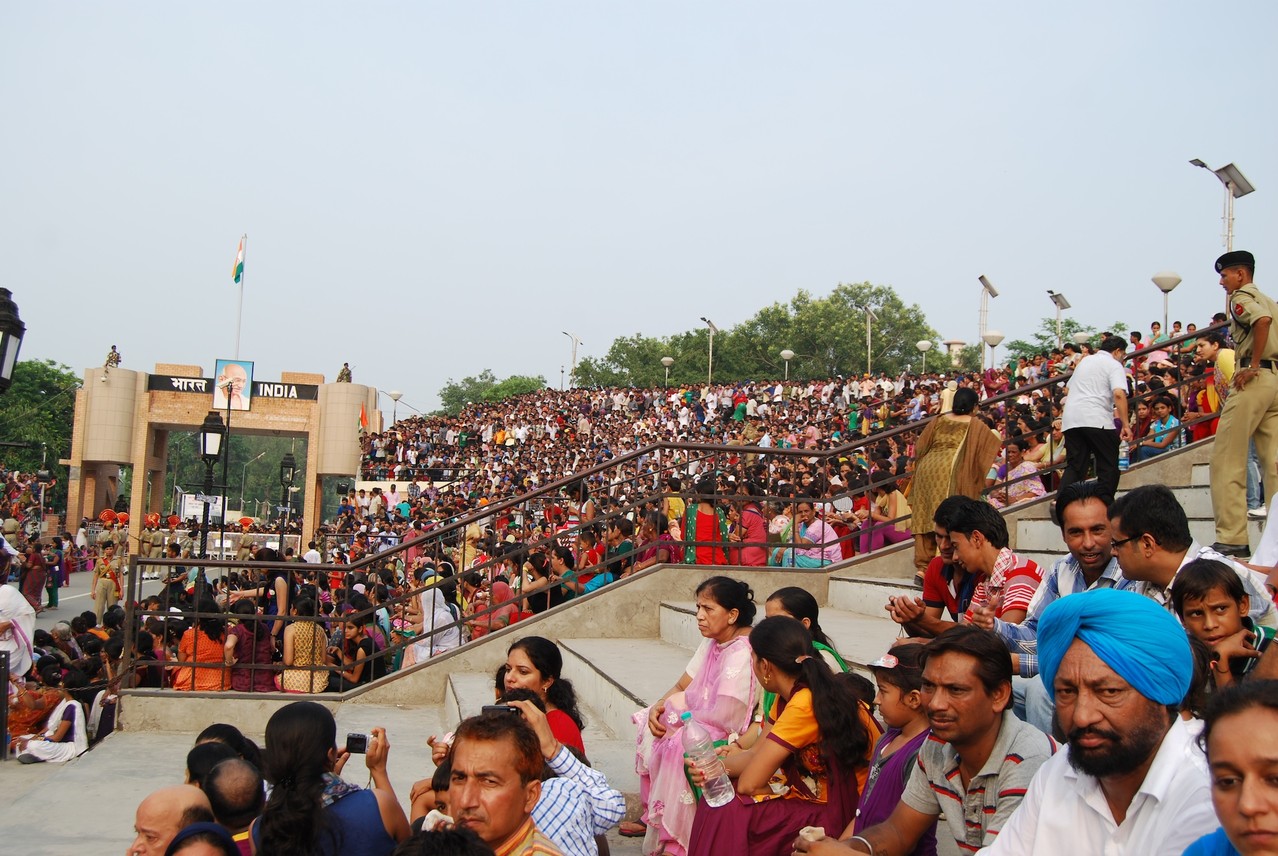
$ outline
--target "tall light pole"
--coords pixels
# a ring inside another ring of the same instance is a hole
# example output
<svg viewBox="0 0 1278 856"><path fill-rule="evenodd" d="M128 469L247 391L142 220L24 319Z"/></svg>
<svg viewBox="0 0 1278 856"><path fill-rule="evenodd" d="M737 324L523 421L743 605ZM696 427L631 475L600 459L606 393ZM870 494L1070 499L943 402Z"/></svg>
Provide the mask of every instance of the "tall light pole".
<svg viewBox="0 0 1278 856"><path fill-rule="evenodd" d="M664 380L664 386L668 388L669 382L669 371L674 362L673 358L669 356L663 356L660 361L664 368L665 377Z"/></svg>
<svg viewBox="0 0 1278 856"><path fill-rule="evenodd" d="M779 352L785 364L784 382L788 383L788 370L790 361L794 358L795 354L791 349L786 348Z"/></svg>
<svg viewBox="0 0 1278 856"><path fill-rule="evenodd" d="M1218 169L1212 169L1200 159L1189 160L1189 164L1212 171L1225 187L1223 220L1225 229L1224 242L1227 251L1232 251L1233 243L1234 200L1254 192L1255 188L1232 162Z"/></svg>
<svg viewBox="0 0 1278 856"><path fill-rule="evenodd" d="M707 325L709 332L708 367L708 377L707 386L712 385L713 367L713 351L714 337L718 332L718 328L706 317L702 316L700 319Z"/></svg>
<svg viewBox="0 0 1278 856"><path fill-rule="evenodd" d="M398 390L391 390L386 394L392 399L393 405L392 426L397 422L397 403L402 397L403 393Z"/></svg>
<svg viewBox="0 0 1278 856"><path fill-rule="evenodd" d="M0 393L6 392L10 386L14 369L26 329L18 314L18 308L12 299L11 290L0 287Z"/></svg>
<svg viewBox="0 0 1278 856"><path fill-rule="evenodd" d="M562 331L564 335L569 337L571 341L571 374L574 379L574 385L576 382L576 372L578 357L578 347L584 343L574 334L567 331Z"/></svg>
<svg viewBox="0 0 1278 856"><path fill-rule="evenodd" d="M872 321L877 321L877 317L873 312L867 303L864 307L860 307L866 316L866 336L867 358L867 374L872 374Z"/></svg>
<svg viewBox="0 0 1278 856"><path fill-rule="evenodd" d="M989 306L989 299L992 297L997 298L1000 294L990 282L985 275L980 275L978 279L982 286L981 300L978 319L979 323L978 338L983 339L987 329Z"/></svg>
<svg viewBox="0 0 1278 856"><path fill-rule="evenodd" d="M1182 281L1180 276L1173 272L1165 271L1154 275L1150 280L1163 292L1164 302L1164 318L1162 330L1164 335L1169 335L1170 328L1168 320L1169 312L1169 294Z"/></svg>
<svg viewBox="0 0 1278 856"><path fill-rule="evenodd" d="M262 458L267 452L263 451L249 461L244 464L242 468L241 490L239 507L242 515L243 512L245 496L245 486L247 467L251 464Z"/></svg>
<svg viewBox="0 0 1278 856"><path fill-rule="evenodd" d="M989 346L990 352L990 367L992 368L994 364L994 352L997 347L1005 338L1001 331L995 330L988 330L982 335L982 340Z"/></svg>
<svg viewBox="0 0 1278 856"><path fill-rule="evenodd" d="M1049 295L1056 308L1056 335L1057 347L1060 348L1063 342L1062 335L1062 311L1071 308L1071 305L1064 295L1047 288Z"/></svg>
<svg viewBox="0 0 1278 856"><path fill-rule="evenodd" d="M933 346L933 341L926 339L916 341L916 348L921 352L923 360L922 367L922 374L926 374L926 357L928 352Z"/></svg>

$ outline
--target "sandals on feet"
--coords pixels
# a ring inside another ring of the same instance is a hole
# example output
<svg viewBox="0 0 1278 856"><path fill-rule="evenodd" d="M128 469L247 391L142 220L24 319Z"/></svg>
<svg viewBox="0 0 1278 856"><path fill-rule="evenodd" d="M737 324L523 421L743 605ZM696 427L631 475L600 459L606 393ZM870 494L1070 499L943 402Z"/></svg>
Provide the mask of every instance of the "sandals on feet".
<svg viewBox="0 0 1278 856"><path fill-rule="evenodd" d="M624 837L644 837L647 832L647 825L640 819L635 821L625 821L620 824L618 830L620 835Z"/></svg>

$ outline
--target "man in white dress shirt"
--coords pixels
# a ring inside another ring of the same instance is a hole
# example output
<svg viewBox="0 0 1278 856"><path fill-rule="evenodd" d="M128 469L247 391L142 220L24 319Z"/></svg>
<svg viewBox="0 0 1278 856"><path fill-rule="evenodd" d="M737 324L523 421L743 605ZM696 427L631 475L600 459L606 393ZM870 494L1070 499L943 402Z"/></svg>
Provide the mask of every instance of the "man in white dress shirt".
<svg viewBox="0 0 1278 856"><path fill-rule="evenodd" d="M1001 854L1138 856L1181 853L1191 843L1216 828L1206 761L1193 739L1193 730L1176 712L1191 683L1192 657L1186 634L1174 617L1149 598L1117 589L1094 589L1057 600L1044 611L1039 624L1038 647L1041 674L1054 701L1059 725L1068 736L1068 747L1039 768L1018 808L993 844L980 853Z"/></svg>

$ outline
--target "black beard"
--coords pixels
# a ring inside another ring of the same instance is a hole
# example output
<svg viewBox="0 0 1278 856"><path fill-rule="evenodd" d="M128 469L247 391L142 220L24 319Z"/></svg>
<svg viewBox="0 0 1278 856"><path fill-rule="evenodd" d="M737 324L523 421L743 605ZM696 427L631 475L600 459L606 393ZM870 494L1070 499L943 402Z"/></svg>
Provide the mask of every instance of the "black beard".
<svg viewBox="0 0 1278 856"><path fill-rule="evenodd" d="M1095 728L1075 729L1069 733L1070 750L1068 760L1072 768L1081 773L1099 779L1133 772L1150 759L1156 751L1167 731L1164 725L1151 721L1142 724L1130 732L1125 739L1113 732ZM1112 741L1110 745L1091 750L1080 749L1075 742L1086 734L1094 734Z"/></svg>

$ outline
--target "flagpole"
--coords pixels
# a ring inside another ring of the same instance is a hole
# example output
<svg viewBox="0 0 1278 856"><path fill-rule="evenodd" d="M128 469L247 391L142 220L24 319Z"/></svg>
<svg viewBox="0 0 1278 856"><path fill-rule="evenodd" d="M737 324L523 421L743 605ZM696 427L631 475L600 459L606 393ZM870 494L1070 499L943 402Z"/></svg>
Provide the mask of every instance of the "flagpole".
<svg viewBox="0 0 1278 856"><path fill-rule="evenodd" d="M237 315L237 322L235 346L235 359L238 360L240 355L240 349L244 285L243 281L244 277L243 270L241 266L239 281L239 291ZM242 243L245 259L247 252L247 234L242 235ZM240 265L243 265L243 261L239 261Z"/></svg>

